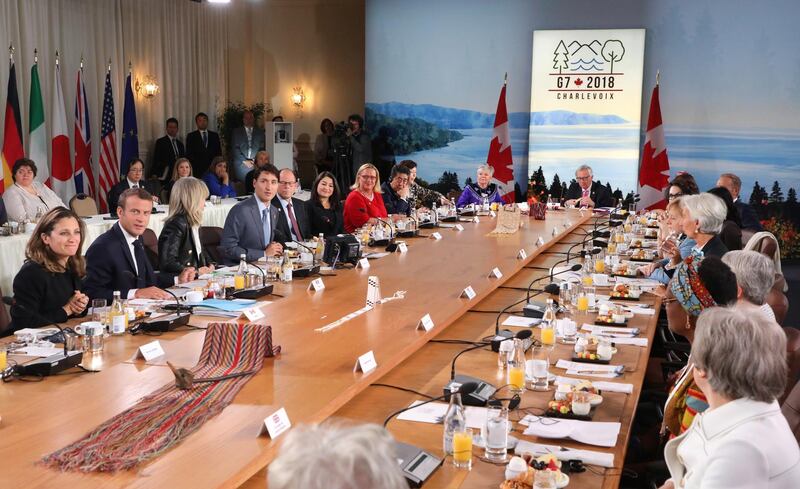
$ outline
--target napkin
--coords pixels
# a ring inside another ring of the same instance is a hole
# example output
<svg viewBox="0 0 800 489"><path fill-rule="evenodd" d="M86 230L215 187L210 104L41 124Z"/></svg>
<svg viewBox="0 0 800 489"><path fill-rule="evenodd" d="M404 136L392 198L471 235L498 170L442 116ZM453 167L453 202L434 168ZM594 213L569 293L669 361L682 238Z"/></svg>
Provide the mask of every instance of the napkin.
<svg viewBox="0 0 800 489"><path fill-rule="evenodd" d="M616 392L629 394L632 393L633 388L633 384L627 383L597 381L592 382L593 387L599 390L607 392ZM565 384L574 385L584 380L569 377L557 376L556 379L556 384Z"/></svg>
<svg viewBox="0 0 800 489"><path fill-rule="evenodd" d="M535 417L528 415L519 423L528 426L523 434L546 438L568 438L585 444L608 447L614 447L621 427L619 422L599 422Z"/></svg>

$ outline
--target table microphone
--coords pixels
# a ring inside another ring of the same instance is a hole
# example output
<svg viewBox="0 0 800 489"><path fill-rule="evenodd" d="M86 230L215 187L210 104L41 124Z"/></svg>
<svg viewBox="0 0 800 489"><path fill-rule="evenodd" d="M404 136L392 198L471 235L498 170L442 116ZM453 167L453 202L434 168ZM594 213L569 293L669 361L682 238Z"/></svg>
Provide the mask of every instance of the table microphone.
<svg viewBox="0 0 800 489"><path fill-rule="evenodd" d="M160 289L173 297L175 301L174 314L170 314L149 320L144 320L135 325L130 328L130 333L134 335L140 332L166 332L188 324L192 312L192 308L188 306L181 306L178 296L168 289ZM122 272L131 278L135 281L138 277L128 269ZM169 310L173 310L173 306L169 305L165 305L162 309ZM184 311L183 315L180 311Z"/></svg>
<svg viewBox="0 0 800 489"><path fill-rule="evenodd" d="M263 269L258 264L258 260L252 260L254 261L246 262L248 266L253 266L260 271L262 278L262 282L261 287L257 286L235 291L231 294L234 298L249 299L256 299L266 295L271 295L275 286L266 283L266 275Z"/></svg>
<svg viewBox="0 0 800 489"><path fill-rule="evenodd" d="M392 413L385 420L383 424L384 428L387 426L389 421L396 416L404 412L435 401L443 400L451 395L451 394L458 393L462 395L462 397L469 395L478 388L478 384L473 382L468 382L463 384L462 384L453 391L449 392L445 395L435 397L414 405L402 409Z"/></svg>
<svg viewBox="0 0 800 489"><path fill-rule="evenodd" d="M556 274L554 271L555 267L562 263L569 263L570 257L568 257L555 263L550 269L550 277L551 281ZM590 251L585 253L582 250L581 256L584 257L587 253L593 255L600 253L600 248L595 248ZM574 264L569 270L572 271L576 271L581 268L581 264ZM576 265L580 268L575 269ZM562 273L565 271L557 272L558 273Z"/></svg>
<svg viewBox="0 0 800 489"><path fill-rule="evenodd" d="M389 222L377 217L375 218L377 221L387 225L389 229L389 234L388 243L384 251L391 252L395 252L397 248L397 244L394 241L395 239L392 225Z"/></svg>
<svg viewBox="0 0 800 489"><path fill-rule="evenodd" d="M24 365L18 365L14 366L14 372L19 375L30 375L45 376L52 375L80 364L82 360L83 352L79 351L68 352L67 347L67 339L65 331L60 324L54 322L43 316L38 312L19 303L12 297L8 296L2 296L2 302L11 307L15 306L20 308L46 324L54 326L59 330L63 340L63 357L61 353L37 359Z"/></svg>
<svg viewBox="0 0 800 489"><path fill-rule="evenodd" d="M298 241L291 241L309 251L312 257L312 261L311 268L307 269L303 269L293 270L293 276L300 278L307 277L319 273L320 269L316 262L316 250L314 250L308 246ZM265 279L264 284L265 286Z"/></svg>

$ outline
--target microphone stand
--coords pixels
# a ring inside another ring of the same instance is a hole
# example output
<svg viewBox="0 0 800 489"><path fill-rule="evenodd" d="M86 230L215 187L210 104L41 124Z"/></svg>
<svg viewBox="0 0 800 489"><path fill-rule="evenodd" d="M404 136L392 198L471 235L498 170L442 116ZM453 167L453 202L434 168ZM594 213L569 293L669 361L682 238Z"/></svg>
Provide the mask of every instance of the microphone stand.
<svg viewBox="0 0 800 489"><path fill-rule="evenodd" d="M173 330L179 327L188 325L192 312L192 308L188 306L181 306L178 296L168 289L160 289L172 296L175 301L175 315L171 314L150 320L144 320L135 325L130 328L130 334L135 335L141 332L154 332L161 333Z"/></svg>
<svg viewBox="0 0 800 489"><path fill-rule="evenodd" d="M319 273L320 269L316 262L316 256L315 251L308 246L300 242L296 241L291 241L294 243L308 250L312 257L312 264L310 269L303 269L293 270L293 276L300 278L311 276Z"/></svg>
<svg viewBox="0 0 800 489"><path fill-rule="evenodd" d="M376 217L377 221L387 225L389 229L389 237L387 245L384 251L391 252L395 252L397 248L397 244L394 241L394 234L392 224L380 218Z"/></svg>

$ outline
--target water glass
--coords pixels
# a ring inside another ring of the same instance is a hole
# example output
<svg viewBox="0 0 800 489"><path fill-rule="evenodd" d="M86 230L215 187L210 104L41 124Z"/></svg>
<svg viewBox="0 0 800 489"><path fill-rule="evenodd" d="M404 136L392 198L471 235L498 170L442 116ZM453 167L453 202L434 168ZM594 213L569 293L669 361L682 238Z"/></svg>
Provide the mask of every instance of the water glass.
<svg viewBox="0 0 800 489"><path fill-rule="evenodd" d="M92 312L91 317L93 321L101 323L102 325L106 325L107 321L107 299L92 299Z"/></svg>
<svg viewBox="0 0 800 489"><path fill-rule="evenodd" d="M549 390L549 384L548 380L549 372L549 353L546 348L540 347L534 347L532 350L532 359L526 361L526 386L529 390L540 391L545 391Z"/></svg>
<svg viewBox="0 0 800 489"><path fill-rule="evenodd" d="M268 257L267 260L266 276L268 281L277 281L281 271L281 258L273 256L274 257Z"/></svg>
<svg viewBox="0 0 800 489"><path fill-rule="evenodd" d="M485 426L485 434L484 438L485 448L485 458L493 462L505 462L507 458L508 428L509 424L508 415L508 409L501 407L489 407L487 410L487 416Z"/></svg>
<svg viewBox="0 0 800 489"><path fill-rule="evenodd" d="M555 472L550 470L537 470L534 474L534 480L533 489L555 489L556 487Z"/></svg>
<svg viewBox="0 0 800 489"><path fill-rule="evenodd" d="M577 326L576 322L569 319L563 319L561 323L561 330L562 342L565 344L573 344L576 342L577 334Z"/></svg>

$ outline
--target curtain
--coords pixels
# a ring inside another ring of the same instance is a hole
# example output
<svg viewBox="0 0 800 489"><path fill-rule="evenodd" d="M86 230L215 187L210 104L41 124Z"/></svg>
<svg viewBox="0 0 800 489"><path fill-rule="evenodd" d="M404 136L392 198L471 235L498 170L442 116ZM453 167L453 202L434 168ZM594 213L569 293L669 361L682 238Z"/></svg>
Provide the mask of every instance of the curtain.
<svg viewBox="0 0 800 489"><path fill-rule="evenodd" d="M164 120L169 117L179 118L181 138L194 129L194 114L202 111L209 115L211 129L216 128L216 112L225 102L227 91L227 59L225 55L227 32L226 11L218 6L178 0L0 0L0 37L6 48L13 43L21 110L24 145L28 148L28 110L30 86L30 71L34 57L34 49L38 49L39 73L45 107L45 120L48 142L51 136L53 76L56 50L60 53L61 72L71 146L76 92L76 75L82 56L84 60L84 81L89 105L94 175L98 175L100 129L105 71L110 59L115 108L118 154L120 149L125 81L130 61L134 80L153 75L160 87L160 93L150 100L135 95L140 155L146 162L156 139L164 134ZM7 56L0 63L0 103L4 112L9 71L7 51L0 51ZM4 130L0 123L0 142Z"/></svg>

